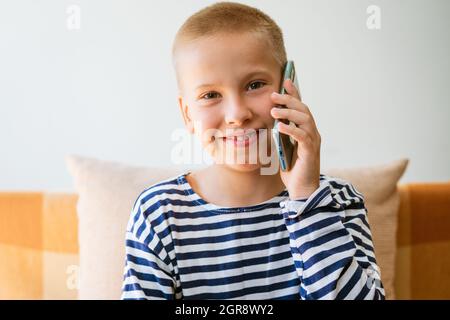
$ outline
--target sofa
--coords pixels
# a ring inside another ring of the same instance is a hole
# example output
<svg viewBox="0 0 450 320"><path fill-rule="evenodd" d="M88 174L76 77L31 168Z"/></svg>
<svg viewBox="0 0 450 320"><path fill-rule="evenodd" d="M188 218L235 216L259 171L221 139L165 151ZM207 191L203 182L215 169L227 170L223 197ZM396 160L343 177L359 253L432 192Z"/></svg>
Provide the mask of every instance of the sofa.
<svg viewBox="0 0 450 320"><path fill-rule="evenodd" d="M64 193L38 191L34 192L18 191L0 191L0 299L115 299L120 297L120 274L122 266L121 246L124 227L133 201L143 186L176 174L177 170L155 168L131 168L125 165L84 158L71 158L68 165L75 179L76 192ZM374 237L375 250L380 264L382 275L392 273L389 280L383 279L386 284L392 283L393 291L388 298L403 299L450 299L450 182L410 183L395 183L407 166L403 163L402 171L391 182L395 188L391 193L396 195L395 210L392 221L388 222L385 216L378 220L371 217L371 206L368 211L372 229L377 229L376 233L382 235ZM126 195L127 201L114 204L111 198L120 198L118 194L124 187L124 183L137 186ZM136 177L153 176L151 181L136 183ZM122 212L126 208L119 222L112 217L115 211ZM92 216L100 216L103 227L99 228ZM114 273L109 274L107 268L115 264ZM114 274L114 287L106 289L112 279ZM378 171L371 170L373 177L380 175ZM353 171L356 180L362 174ZM116 260L107 260L117 254ZM367 199L371 204L376 197ZM94 198L92 189L98 192ZM370 176L363 176L364 181ZM106 248L109 243L115 244Z"/></svg>

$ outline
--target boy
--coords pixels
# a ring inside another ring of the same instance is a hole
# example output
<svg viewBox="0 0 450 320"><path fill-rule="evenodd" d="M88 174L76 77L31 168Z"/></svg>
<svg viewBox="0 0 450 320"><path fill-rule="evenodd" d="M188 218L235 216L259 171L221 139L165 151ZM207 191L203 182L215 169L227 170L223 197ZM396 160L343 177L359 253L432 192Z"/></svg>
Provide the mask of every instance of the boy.
<svg viewBox="0 0 450 320"><path fill-rule="evenodd" d="M214 165L195 172L187 172L154 185L143 191L135 202L126 232L126 261L122 299L384 299L384 293L374 253L363 197L349 183L320 174L320 136L311 113L294 85L287 79L283 84L288 94L278 94L284 64L287 60L281 31L272 19L257 9L234 3L216 3L191 16L178 31L173 48L173 57L180 95L179 100L180 109L188 131L197 134L214 161ZM250 147L257 147L259 154L272 135L265 133L272 128L276 118L291 120L296 126L280 125L279 130L297 141L292 166L289 171L277 171L273 174L261 174L264 164L260 157L252 163ZM276 105L287 105L286 109L272 108ZM236 161L236 156L243 156L244 161Z"/></svg>

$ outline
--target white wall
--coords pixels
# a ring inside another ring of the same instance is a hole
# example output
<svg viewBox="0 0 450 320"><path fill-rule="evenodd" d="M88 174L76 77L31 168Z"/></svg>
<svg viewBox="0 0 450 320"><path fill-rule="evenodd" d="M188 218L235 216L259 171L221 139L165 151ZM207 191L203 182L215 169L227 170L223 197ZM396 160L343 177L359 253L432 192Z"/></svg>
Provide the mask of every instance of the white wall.
<svg viewBox="0 0 450 320"><path fill-rule="evenodd" d="M0 190L41 190L72 191L72 182L64 163L64 154L78 154L139 165L167 165L170 161L171 150L175 144L170 138L173 131L183 126L176 99L176 84L170 60L170 48L176 30L189 15L213 1L130 1L84 0L63 1L1 0L0 6ZM402 157L410 158L410 165L402 181L441 181L450 179L450 130L447 124L450 119L450 63L450 19L450 1L400 0L391 1L333 0L241 1L258 7L273 17L283 29L289 57L296 61L303 98L314 113L322 138L322 168L362 166L387 162ZM378 5L381 10L381 30L369 30L366 25L368 5ZM80 30L68 30L66 9L74 3L81 9Z"/></svg>

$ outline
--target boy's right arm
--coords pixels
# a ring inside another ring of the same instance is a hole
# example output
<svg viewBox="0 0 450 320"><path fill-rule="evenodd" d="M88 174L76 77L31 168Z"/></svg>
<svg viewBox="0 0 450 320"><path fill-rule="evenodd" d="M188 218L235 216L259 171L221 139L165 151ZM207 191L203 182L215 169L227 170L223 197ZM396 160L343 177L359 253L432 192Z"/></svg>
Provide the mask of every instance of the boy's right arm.
<svg viewBox="0 0 450 320"><path fill-rule="evenodd" d="M126 237L126 253L123 284L122 289L122 299L165 299L170 300L180 298L180 293L176 294L176 282L173 276L173 266L163 244L151 224L145 219L135 219L136 215L142 215L138 203L135 211L133 208L133 214L131 218L135 222L131 224L131 228L127 228ZM140 225L137 225L137 221L140 221Z"/></svg>

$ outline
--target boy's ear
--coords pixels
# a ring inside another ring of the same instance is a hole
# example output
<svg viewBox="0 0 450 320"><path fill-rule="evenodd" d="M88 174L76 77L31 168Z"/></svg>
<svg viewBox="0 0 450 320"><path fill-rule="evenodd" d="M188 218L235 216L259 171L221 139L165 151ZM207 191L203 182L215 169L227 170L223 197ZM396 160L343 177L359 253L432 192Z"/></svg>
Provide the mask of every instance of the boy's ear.
<svg viewBox="0 0 450 320"><path fill-rule="evenodd" d="M183 105L183 100L182 96L179 96L178 99L180 111L181 111L186 128L187 129L189 133L193 134L194 132L193 122L192 121L189 115L189 108L187 105Z"/></svg>

